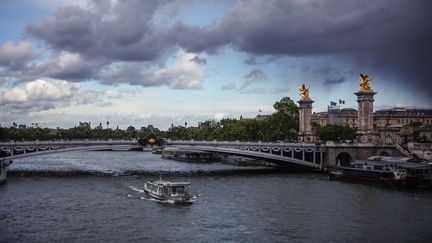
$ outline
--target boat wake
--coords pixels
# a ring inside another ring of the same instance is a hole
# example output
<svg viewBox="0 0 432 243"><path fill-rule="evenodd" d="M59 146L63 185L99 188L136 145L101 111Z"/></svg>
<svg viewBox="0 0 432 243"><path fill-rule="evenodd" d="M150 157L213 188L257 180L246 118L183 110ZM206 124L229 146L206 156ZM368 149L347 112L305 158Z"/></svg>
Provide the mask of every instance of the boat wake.
<svg viewBox="0 0 432 243"><path fill-rule="evenodd" d="M195 202L197 199L197 197L195 197L191 200L186 202L181 203L177 202L174 200L169 199L165 200L157 199L149 197L140 197L140 199L148 201L152 201L160 203L173 204L177 204L175 205L182 204L187 204Z"/></svg>
<svg viewBox="0 0 432 243"><path fill-rule="evenodd" d="M129 188L137 192L144 193L145 193L145 191L141 189L137 188L133 186L129 186Z"/></svg>

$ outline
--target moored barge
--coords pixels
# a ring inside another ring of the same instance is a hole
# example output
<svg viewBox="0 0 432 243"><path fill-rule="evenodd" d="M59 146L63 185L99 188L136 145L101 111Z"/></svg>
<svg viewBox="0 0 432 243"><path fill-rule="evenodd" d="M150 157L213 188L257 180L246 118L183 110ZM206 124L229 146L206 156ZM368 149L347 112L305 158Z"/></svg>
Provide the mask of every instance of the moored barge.
<svg viewBox="0 0 432 243"><path fill-rule="evenodd" d="M354 165L354 167L340 167L333 171L329 172L329 179L337 179L351 181L357 181L378 182L382 183L391 184L405 185L406 183L407 175L405 170L390 167L386 167L368 164L367 162L363 163L359 163Z"/></svg>
<svg viewBox="0 0 432 243"><path fill-rule="evenodd" d="M386 184L406 185L411 187L432 188L432 163L415 158L405 157L396 157L374 156L364 160L357 160L351 163L349 167L338 167L329 173L329 179L337 179L349 181L364 181L381 183Z"/></svg>

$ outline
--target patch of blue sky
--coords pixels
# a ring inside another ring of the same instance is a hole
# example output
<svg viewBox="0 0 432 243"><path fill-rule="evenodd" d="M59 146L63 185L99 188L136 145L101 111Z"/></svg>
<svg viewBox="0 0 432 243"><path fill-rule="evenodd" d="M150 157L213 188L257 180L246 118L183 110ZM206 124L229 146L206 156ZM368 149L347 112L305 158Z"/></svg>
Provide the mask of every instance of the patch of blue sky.
<svg viewBox="0 0 432 243"><path fill-rule="evenodd" d="M6 0L0 2L0 44L9 41L18 42L23 39L24 32L26 25L47 16L51 16L52 12L46 9L39 8L35 8L33 5L26 1L10 1Z"/></svg>
<svg viewBox="0 0 432 243"><path fill-rule="evenodd" d="M219 1L213 0L211 1L198 1L187 9L179 18L181 20L188 25L204 27L212 24L219 20L225 13L234 3L234 1Z"/></svg>

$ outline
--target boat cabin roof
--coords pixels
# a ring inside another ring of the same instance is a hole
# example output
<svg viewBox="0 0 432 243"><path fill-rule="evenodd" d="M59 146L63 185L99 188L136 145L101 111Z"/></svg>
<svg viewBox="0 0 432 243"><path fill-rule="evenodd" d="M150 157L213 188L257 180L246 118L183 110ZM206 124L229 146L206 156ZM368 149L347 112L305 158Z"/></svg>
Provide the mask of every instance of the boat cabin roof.
<svg viewBox="0 0 432 243"><path fill-rule="evenodd" d="M372 156L368 158L368 161L381 161L394 163L409 162L416 163L423 162L427 162L424 160L419 158L409 157L399 157L381 156Z"/></svg>
<svg viewBox="0 0 432 243"><path fill-rule="evenodd" d="M190 186L190 182L173 182L161 180L156 180L158 181L153 181L149 182L151 183L158 186Z"/></svg>
<svg viewBox="0 0 432 243"><path fill-rule="evenodd" d="M363 165L384 166L397 166L402 168L417 169L432 169L432 164L424 161L420 162L411 162L407 160L391 159L375 160L377 159L370 160L371 158L367 159L369 160L357 160L351 163L351 165ZM384 157L387 158L398 158L396 157ZM375 156L378 157L380 156Z"/></svg>

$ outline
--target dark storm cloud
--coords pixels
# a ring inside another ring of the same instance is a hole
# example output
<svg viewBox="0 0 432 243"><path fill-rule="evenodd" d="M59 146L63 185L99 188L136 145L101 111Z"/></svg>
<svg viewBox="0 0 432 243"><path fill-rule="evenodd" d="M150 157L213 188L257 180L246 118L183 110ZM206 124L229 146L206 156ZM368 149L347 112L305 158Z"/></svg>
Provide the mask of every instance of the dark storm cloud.
<svg viewBox="0 0 432 243"><path fill-rule="evenodd" d="M432 21L432 15L429 11L432 7L432 2L425 0L416 1L394 0L366 1L324 0L299 1L258 0L249 2L240 2L230 10L218 24L207 28L199 38L189 39L185 45L195 51L214 49L216 45L231 45L236 49L256 55L295 56L331 56L334 60L352 64L354 69L361 71L366 70L380 74L387 79L399 83L407 82L407 86L413 89L426 88L421 90L426 96L432 92L432 85L428 85L432 74L432 47L432 29L428 26Z"/></svg>
<svg viewBox="0 0 432 243"><path fill-rule="evenodd" d="M120 1L115 6L105 1L93 1L93 8L86 9L76 6L62 7L57 10L52 20L45 20L41 22L29 24L26 29L27 33L33 36L44 40L48 45L57 50L63 50L74 53L78 53L92 58L99 57L109 58L113 60L152 60L157 58L167 49L173 45L172 40L165 38L165 33L152 25L152 19L161 1L152 1L131 0L127 1Z"/></svg>
<svg viewBox="0 0 432 243"><path fill-rule="evenodd" d="M299 1L257 0L245 3L240 2L229 11L218 25L209 27L206 33L195 41L191 41L191 47L195 42L198 49L202 46L203 38L207 36L213 40L205 43L214 44L231 44L244 51L255 54L268 54L298 56L349 53L363 51L386 49L416 42L427 44L429 40L421 37L431 38L430 32L425 26L432 18L429 13L429 0L412 2L401 0L364 1L324 0Z"/></svg>
<svg viewBox="0 0 432 243"><path fill-rule="evenodd" d="M198 64L207 64L207 60L206 58L202 58L198 56L196 56L189 61L192 61Z"/></svg>
<svg viewBox="0 0 432 243"><path fill-rule="evenodd" d="M348 80L344 77L340 77L338 78L333 78L335 79L327 78L324 82L325 85L340 84Z"/></svg>
<svg viewBox="0 0 432 243"><path fill-rule="evenodd" d="M124 0L113 6L105 1L94 1L92 9L84 9L77 7L65 7L58 9L53 19L27 25L27 33L46 42L53 49L77 53L89 59L102 58L112 61L155 61L181 47L193 52L205 51L211 53L221 47L228 46L255 56L299 57L328 56L333 60L349 63L351 67L359 72L367 71L398 83L409 80L407 87L415 89L422 87L423 94L430 94L432 90L429 79L432 74L432 47L432 31L428 25L432 22L432 2L427 0L410 1L402 0L352 0L314 0L304 1L270 0L240 1L229 10L219 21L205 27L189 26L180 21L168 26L157 24L158 15L164 7L168 13L177 7L176 3L169 7L170 2L154 1Z"/></svg>
<svg viewBox="0 0 432 243"><path fill-rule="evenodd" d="M260 69L256 68L254 69L246 75L244 76L244 80L240 88L240 89L244 89L254 83L258 81L264 80L267 79L267 75Z"/></svg>
<svg viewBox="0 0 432 243"><path fill-rule="evenodd" d="M96 77L96 75L100 69L106 65L107 63L101 60L87 59L77 54L61 53L55 58L51 61L46 62L39 65L36 69L41 75L50 77L56 79L62 79L72 81L76 81L89 80Z"/></svg>

